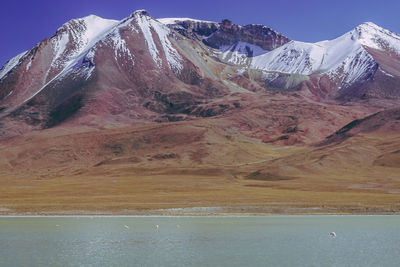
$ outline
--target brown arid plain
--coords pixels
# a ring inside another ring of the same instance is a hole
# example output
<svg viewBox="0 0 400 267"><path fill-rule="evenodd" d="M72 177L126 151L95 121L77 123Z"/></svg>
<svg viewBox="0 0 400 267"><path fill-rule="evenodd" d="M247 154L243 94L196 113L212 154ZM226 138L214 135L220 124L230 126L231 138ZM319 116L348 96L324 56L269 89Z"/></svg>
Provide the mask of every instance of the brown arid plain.
<svg viewBox="0 0 400 267"><path fill-rule="evenodd" d="M211 118L198 120L96 131L81 129L81 133L57 127L40 132L33 132L22 137L12 138L1 143L2 156L0 160L0 214L226 214L321 214L338 213L375 214L396 213L400 211L400 140L397 134L386 129L383 131L363 132L369 121L364 121L350 129L343 130L360 132L352 136L337 132L344 137L311 145L283 145L269 144L234 131L230 132L226 118ZM389 128L397 127L400 123L394 122Z"/></svg>

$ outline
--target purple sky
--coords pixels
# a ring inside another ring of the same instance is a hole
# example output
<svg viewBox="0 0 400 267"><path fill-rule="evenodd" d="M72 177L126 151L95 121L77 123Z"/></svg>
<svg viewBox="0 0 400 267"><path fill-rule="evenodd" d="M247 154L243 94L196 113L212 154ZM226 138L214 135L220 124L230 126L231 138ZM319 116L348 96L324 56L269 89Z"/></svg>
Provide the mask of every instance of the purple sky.
<svg viewBox="0 0 400 267"><path fill-rule="evenodd" d="M334 0L330 1L318 0L263 0L243 0L239 1L201 0L144 0L140 1L130 0L97 0L93 1L81 0L66 0L62 1L46 0L20 0L10 1L6 0L1 3L0 14L0 65L19 53L29 49L42 40L53 35L58 27L70 19L77 18L92 14L111 19L121 19L138 9L146 9L154 18L167 17L187 17L208 20L220 21L225 18L231 19L234 23L243 25L252 23L263 24L269 26L293 39L312 42L334 38L344 33L365 21L371 21L387 29L400 33L400 21L399 17L400 1L396 0Z"/></svg>

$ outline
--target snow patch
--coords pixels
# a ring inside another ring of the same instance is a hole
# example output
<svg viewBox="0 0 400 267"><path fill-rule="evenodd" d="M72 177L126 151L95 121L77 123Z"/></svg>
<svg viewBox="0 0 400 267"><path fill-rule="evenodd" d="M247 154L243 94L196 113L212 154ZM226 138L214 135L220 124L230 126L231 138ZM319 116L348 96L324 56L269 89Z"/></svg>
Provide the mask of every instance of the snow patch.
<svg viewBox="0 0 400 267"><path fill-rule="evenodd" d="M14 67L18 65L20 61L25 55L28 51L26 51L19 54L10 60L4 65L2 69L0 69L0 80L8 74Z"/></svg>
<svg viewBox="0 0 400 267"><path fill-rule="evenodd" d="M241 68L239 69L235 72L239 75L241 75L245 73L246 69L247 68Z"/></svg>
<svg viewBox="0 0 400 267"><path fill-rule="evenodd" d="M181 62L182 58L176 49L172 45L168 37L170 33L170 29L163 24L157 21L146 15L138 14L136 16L137 22L142 32L153 60L157 64L158 68L162 66L162 60L160 52L157 47L154 41L153 36L153 32L157 34L162 46L168 64L171 69L179 71L183 69Z"/></svg>
<svg viewBox="0 0 400 267"><path fill-rule="evenodd" d="M60 35L59 35L52 39L53 49L53 60L51 64L51 67L59 67L59 65L63 63L64 60L61 57L66 49L67 46L69 42L69 34L66 32L64 32Z"/></svg>
<svg viewBox="0 0 400 267"><path fill-rule="evenodd" d="M379 66L379 70L384 74L387 76L391 77L395 77L391 74L386 72L381 68Z"/></svg>
<svg viewBox="0 0 400 267"><path fill-rule="evenodd" d="M89 68L88 72L86 76L86 80L88 80L91 76L95 68L95 66L94 66L90 68Z"/></svg>
<svg viewBox="0 0 400 267"><path fill-rule="evenodd" d="M6 98L11 95L14 91L12 90L4 97Z"/></svg>
<svg viewBox="0 0 400 267"><path fill-rule="evenodd" d="M144 36L150 53L155 63L159 66L161 66L161 62L162 62L161 58L159 56L159 52L154 42L151 30L151 25L150 21L151 19L146 16L139 16L137 20L137 22Z"/></svg>
<svg viewBox="0 0 400 267"><path fill-rule="evenodd" d="M230 46L224 46L220 47L221 52L222 52L220 56L221 60L225 62L230 63L237 65L247 65L249 62L251 57L253 57L261 55L267 53L268 51L263 49L258 46L244 42L240 41Z"/></svg>
<svg viewBox="0 0 400 267"><path fill-rule="evenodd" d="M154 21L151 21L155 23L153 23L153 29L157 32L161 42L167 61L170 68L176 70L181 71L183 68L182 63L181 65L182 58L178 52L173 46L169 39L168 38L169 33L170 35L170 30L163 25Z"/></svg>
<svg viewBox="0 0 400 267"><path fill-rule="evenodd" d="M271 82L278 78L280 75L279 73L275 72L267 72L263 71L262 73L262 77L263 79L268 81Z"/></svg>
<svg viewBox="0 0 400 267"><path fill-rule="evenodd" d="M118 57L120 57L124 54L128 55L128 56L134 65L134 57L131 52L127 47L125 40L123 39L122 38L119 32L119 30L117 27L110 36L111 39L114 45L114 54L116 62L118 59Z"/></svg>
<svg viewBox="0 0 400 267"><path fill-rule="evenodd" d="M93 63L94 56L97 49L95 48L97 47L92 47L94 48L91 48L88 52L85 57L86 59L91 61Z"/></svg>
<svg viewBox="0 0 400 267"><path fill-rule="evenodd" d="M30 59L26 66L26 71L28 71L31 66L32 62L32 58L30 58Z"/></svg>

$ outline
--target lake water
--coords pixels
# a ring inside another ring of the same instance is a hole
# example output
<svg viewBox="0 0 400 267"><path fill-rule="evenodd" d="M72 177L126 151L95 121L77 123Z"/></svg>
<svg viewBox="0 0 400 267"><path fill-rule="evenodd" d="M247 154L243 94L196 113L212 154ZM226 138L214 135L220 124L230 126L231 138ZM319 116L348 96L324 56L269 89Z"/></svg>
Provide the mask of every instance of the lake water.
<svg viewBox="0 0 400 267"><path fill-rule="evenodd" d="M250 216L248 217L23 217L0 217L0 266L400 266L400 216ZM336 231L336 239L329 236L331 231Z"/></svg>

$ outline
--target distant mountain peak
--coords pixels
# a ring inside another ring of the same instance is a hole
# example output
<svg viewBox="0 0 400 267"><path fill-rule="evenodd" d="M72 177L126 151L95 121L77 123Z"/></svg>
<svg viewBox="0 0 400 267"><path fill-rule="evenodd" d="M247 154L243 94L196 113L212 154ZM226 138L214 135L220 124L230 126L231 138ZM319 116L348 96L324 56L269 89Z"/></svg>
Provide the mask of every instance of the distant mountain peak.
<svg viewBox="0 0 400 267"><path fill-rule="evenodd" d="M389 30L383 28L372 22L366 22L361 24L351 31L349 32L353 39L357 40L361 45L375 49L382 50L391 50L395 52L400 55L400 35Z"/></svg>

